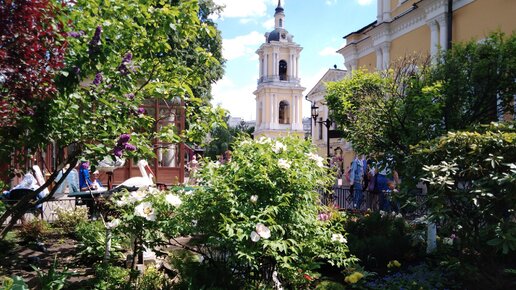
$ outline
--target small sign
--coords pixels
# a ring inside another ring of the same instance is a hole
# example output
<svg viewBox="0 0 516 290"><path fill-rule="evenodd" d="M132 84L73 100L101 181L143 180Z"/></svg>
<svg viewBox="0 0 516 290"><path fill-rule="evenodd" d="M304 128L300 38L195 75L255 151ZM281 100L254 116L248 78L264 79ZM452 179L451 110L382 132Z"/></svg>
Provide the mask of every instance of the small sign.
<svg viewBox="0 0 516 290"><path fill-rule="evenodd" d="M338 179L337 185L340 186L342 186L342 179Z"/></svg>

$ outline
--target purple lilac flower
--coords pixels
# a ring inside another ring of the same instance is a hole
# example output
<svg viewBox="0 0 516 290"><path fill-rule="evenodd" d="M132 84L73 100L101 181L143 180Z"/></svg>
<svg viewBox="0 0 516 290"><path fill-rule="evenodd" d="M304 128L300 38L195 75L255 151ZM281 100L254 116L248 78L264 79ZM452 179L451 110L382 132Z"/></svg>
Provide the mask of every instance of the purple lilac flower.
<svg viewBox="0 0 516 290"><path fill-rule="evenodd" d="M77 66L76 65L73 69L73 73L76 75L79 75L81 71L81 69Z"/></svg>
<svg viewBox="0 0 516 290"><path fill-rule="evenodd" d="M100 73L97 73L93 82L94 85L97 86L102 82L103 78L102 73L98 72Z"/></svg>
<svg viewBox="0 0 516 290"><path fill-rule="evenodd" d="M131 64L131 69L128 69L127 64L128 66L131 62L132 58L132 55L129 51L124 57L122 61L122 62L118 68L118 69L121 74L122 75L126 76L129 72L130 71L134 72L134 70Z"/></svg>
<svg viewBox="0 0 516 290"><path fill-rule="evenodd" d="M117 142L118 145L122 145L126 143L130 140L130 134L121 134Z"/></svg>
<svg viewBox="0 0 516 290"><path fill-rule="evenodd" d="M72 31L68 33L68 36L75 38L79 38L81 35L81 33L80 32Z"/></svg>
<svg viewBox="0 0 516 290"><path fill-rule="evenodd" d="M132 53L128 52L124 57L122 61L123 64L127 64L131 62L132 58Z"/></svg>
<svg viewBox="0 0 516 290"><path fill-rule="evenodd" d="M122 147L116 146L113 151L113 154L117 157L121 157L123 152L123 151Z"/></svg>
<svg viewBox="0 0 516 290"><path fill-rule="evenodd" d="M89 54L92 54L98 52L100 43L100 37L102 32L102 28L99 24L96 29L93 37L89 43Z"/></svg>
<svg viewBox="0 0 516 290"><path fill-rule="evenodd" d="M145 113L145 109L141 107L138 108L136 113L138 114L136 115L140 115Z"/></svg>
<svg viewBox="0 0 516 290"><path fill-rule="evenodd" d="M124 149L128 151L135 151L136 149L137 148L133 145L129 143L125 143L124 145Z"/></svg>
<svg viewBox="0 0 516 290"><path fill-rule="evenodd" d="M123 95L130 100L133 100L135 96L134 93L130 93Z"/></svg>

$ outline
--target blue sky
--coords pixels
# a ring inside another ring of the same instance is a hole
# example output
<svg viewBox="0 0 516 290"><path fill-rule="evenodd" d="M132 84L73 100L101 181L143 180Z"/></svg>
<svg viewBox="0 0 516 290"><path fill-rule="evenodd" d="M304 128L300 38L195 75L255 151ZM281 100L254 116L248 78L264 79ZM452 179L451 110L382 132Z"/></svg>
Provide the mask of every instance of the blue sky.
<svg viewBox="0 0 516 290"><path fill-rule="evenodd" d="M229 111L232 117L240 117L246 120L255 120L255 99L253 92L256 88L258 73L258 58L255 52L264 41L264 33L274 29L274 10L277 6L278 0L213 0L227 7L217 20L218 28L222 31L224 56L227 59L224 78L213 87L213 104L221 106ZM345 45L343 36L372 22L376 19L376 0L281 0L285 15L285 27L294 37L294 41L303 47L300 58L300 69L301 85L307 89L303 92L304 97L330 67L336 64L340 69L344 68L344 58L335 52ZM310 116L310 104L306 100L303 104L303 116Z"/></svg>

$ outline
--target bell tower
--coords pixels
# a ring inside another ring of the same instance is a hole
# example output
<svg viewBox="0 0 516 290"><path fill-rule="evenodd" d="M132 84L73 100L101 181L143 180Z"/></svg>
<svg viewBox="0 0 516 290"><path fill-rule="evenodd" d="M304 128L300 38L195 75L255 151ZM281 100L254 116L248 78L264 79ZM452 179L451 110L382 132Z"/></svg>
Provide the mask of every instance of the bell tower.
<svg viewBox="0 0 516 290"><path fill-rule="evenodd" d="M275 20L275 29L265 34L265 41L256 52L259 57L259 75L257 88L254 94L256 97L256 127L254 135L257 137L261 136L265 136L273 138L290 134L296 135L300 137L304 136L302 121L302 103L303 99L302 92L306 89L300 85L299 70L298 66L300 53L303 49L293 41L293 36L285 28L285 16L284 9L281 5L281 1L279 0L274 14Z"/></svg>

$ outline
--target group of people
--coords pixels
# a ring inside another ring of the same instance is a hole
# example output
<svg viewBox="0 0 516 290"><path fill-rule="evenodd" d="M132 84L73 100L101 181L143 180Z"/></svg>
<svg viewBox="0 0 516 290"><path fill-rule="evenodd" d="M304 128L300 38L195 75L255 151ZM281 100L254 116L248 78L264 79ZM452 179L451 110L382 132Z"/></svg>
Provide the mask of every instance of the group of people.
<svg viewBox="0 0 516 290"><path fill-rule="evenodd" d="M367 159L365 155L357 155L351 163L346 173L346 178L350 185L350 191L353 195L353 208L360 209L364 200L364 192L369 192L371 199L370 208L386 211L398 211L399 209L394 197L397 191L396 187L400 182L397 172L391 168L390 164L383 162L376 162L372 159Z"/></svg>

